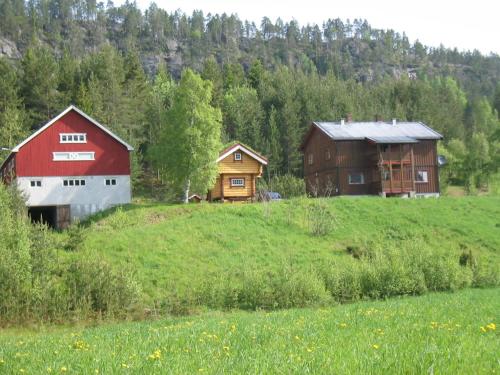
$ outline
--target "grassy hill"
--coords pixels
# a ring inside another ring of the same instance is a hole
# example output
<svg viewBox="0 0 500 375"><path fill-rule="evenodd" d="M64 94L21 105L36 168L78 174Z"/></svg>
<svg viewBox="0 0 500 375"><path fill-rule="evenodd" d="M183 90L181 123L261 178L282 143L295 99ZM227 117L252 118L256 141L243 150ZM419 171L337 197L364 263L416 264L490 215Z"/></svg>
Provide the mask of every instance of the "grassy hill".
<svg viewBox="0 0 500 375"><path fill-rule="evenodd" d="M206 204L183 206L179 205L135 204L96 216L84 226L83 239L78 231L56 234L61 241L72 235L77 243L77 252L63 253L62 257L87 257L97 253L111 263L135 273L141 287L144 304L167 303L173 298L186 304L203 304L215 307L241 307L242 303L227 301L247 293L250 297L273 299L272 291L262 292L276 279L282 279L293 296L278 307L307 305L311 302L324 302L321 283L339 300L389 296L395 294L418 294L427 290L448 290L471 285L467 278L497 277L500 263L500 197L473 197L414 200L367 198L297 199L267 204ZM342 282L359 268L360 292L354 291L352 296L339 295ZM429 281L433 273L442 274L444 266L451 267L446 280ZM396 283L392 291L379 290L391 283ZM399 269L404 281L392 279ZM477 263L487 276L477 276ZM420 266L418 275L411 274L417 262ZM370 291L374 283L381 284L375 292ZM415 284L423 277L425 281L423 287ZM473 267L472 275L461 271ZM302 299L304 303L293 303L294 298ZM256 297L255 293L268 293L263 297ZM463 268L458 265L461 255ZM258 307L247 301L250 308ZM367 280L365 273L374 276ZM248 290L250 283L256 290ZM385 269L384 274L373 274Z"/></svg>
<svg viewBox="0 0 500 375"><path fill-rule="evenodd" d="M322 309L294 309L269 313L210 313L195 317L163 319L155 322L125 323L87 328L80 327L39 329L35 332L5 330L0 333L0 373L22 373L112 374L116 373L151 374L173 373L177 374L266 373L300 374L309 373L353 373L413 374L428 373L451 374L492 374L499 370L499 334L500 289L480 290L476 289L450 294L430 294L422 297L394 299L386 301L365 302Z"/></svg>

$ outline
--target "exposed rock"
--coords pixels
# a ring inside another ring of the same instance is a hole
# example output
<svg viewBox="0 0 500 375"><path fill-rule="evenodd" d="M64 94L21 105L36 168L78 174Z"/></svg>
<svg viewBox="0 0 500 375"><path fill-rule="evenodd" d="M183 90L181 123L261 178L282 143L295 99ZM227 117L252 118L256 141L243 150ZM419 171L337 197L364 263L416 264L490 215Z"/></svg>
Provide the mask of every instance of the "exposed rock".
<svg viewBox="0 0 500 375"><path fill-rule="evenodd" d="M9 40L2 37L0 37L0 57L6 57L10 59L17 59L21 58L21 54L18 49L15 43Z"/></svg>

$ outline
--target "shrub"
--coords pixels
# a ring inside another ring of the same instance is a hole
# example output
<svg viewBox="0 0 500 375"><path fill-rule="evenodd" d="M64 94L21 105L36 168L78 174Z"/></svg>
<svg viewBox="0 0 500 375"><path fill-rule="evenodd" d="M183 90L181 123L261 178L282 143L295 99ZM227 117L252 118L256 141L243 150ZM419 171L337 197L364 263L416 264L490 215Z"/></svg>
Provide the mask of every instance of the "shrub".
<svg viewBox="0 0 500 375"><path fill-rule="evenodd" d="M335 217L331 211L325 200L321 199L314 199L308 204L307 209L307 219L310 232L313 236L323 236L329 234L333 229L336 223Z"/></svg>
<svg viewBox="0 0 500 375"><path fill-rule="evenodd" d="M278 192L284 199L288 199L294 197L304 196L306 192L304 179L296 177L290 174L286 174L284 175L271 177L267 182L263 179L259 179L257 188L259 195L265 192L271 191Z"/></svg>

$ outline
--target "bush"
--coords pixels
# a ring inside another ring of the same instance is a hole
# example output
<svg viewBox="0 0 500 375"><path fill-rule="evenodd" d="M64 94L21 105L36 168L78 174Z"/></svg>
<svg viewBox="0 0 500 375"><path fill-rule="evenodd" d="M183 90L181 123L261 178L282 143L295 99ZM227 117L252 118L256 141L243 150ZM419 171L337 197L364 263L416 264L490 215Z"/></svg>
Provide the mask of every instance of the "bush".
<svg viewBox="0 0 500 375"><path fill-rule="evenodd" d="M262 196L266 192L272 191L280 193L283 199L288 199L294 197L304 196L306 193L306 188L305 184L304 179L296 177L290 174L284 174L286 175L272 177L269 181L263 179L259 179L257 189L258 195Z"/></svg>

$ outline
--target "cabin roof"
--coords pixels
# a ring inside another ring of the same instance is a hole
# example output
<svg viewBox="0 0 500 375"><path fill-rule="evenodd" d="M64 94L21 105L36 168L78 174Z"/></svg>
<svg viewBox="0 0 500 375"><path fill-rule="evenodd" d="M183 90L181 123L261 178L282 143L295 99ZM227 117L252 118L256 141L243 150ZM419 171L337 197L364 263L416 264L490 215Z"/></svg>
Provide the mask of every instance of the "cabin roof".
<svg viewBox="0 0 500 375"><path fill-rule="evenodd" d="M322 130L334 140L363 140L367 138L386 137L399 137L412 138L417 140L422 139L442 139L443 136L421 122L397 122L393 123L381 122L345 122L344 124L335 122L314 122L314 124Z"/></svg>
<svg viewBox="0 0 500 375"><path fill-rule="evenodd" d="M218 162L222 160L234 152L239 150L253 158L258 161L264 165L268 165L268 159L258 153L248 146L240 142L232 142L220 152L219 157L216 162Z"/></svg>

